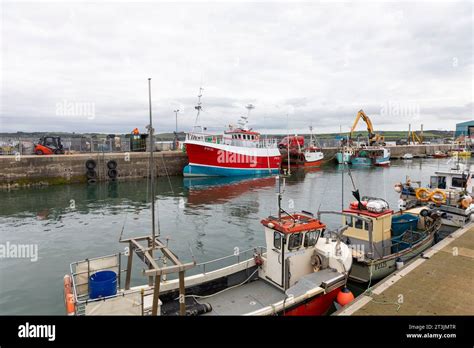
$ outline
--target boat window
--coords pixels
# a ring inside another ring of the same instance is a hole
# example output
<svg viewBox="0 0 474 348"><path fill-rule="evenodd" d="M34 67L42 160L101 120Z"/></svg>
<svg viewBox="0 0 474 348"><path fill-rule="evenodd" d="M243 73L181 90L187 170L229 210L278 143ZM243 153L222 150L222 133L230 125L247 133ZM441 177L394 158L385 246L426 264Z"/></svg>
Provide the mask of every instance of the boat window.
<svg viewBox="0 0 474 348"><path fill-rule="evenodd" d="M238 136L239 139L242 139L242 135L240 133Z"/></svg>
<svg viewBox="0 0 474 348"><path fill-rule="evenodd" d="M281 235L279 232L274 232L274 247L278 249L281 249L282 236Z"/></svg>
<svg viewBox="0 0 474 348"><path fill-rule="evenodd" d="M352 216L346 216L346 224L351 227L353 226L353 221Z"/></svg>
<svg viewBox="0 0 474 348"><path fill-rule="evenodd" d="M453 177L452 180L452 185L453 187L464 188L466 184L466 179L457 177Z"/></svg>
<svg viewBox="0 0 474 348"><path fill-rule="evenodd" d="M363 220L359 219L355 219L354 227L360 229L364 228L363 227Z"/></svg>
<svg viewBox="0 0 474 348"><path fill-rule="evenodd" d="M369 231L369 223L368 222L364 222L363 227L364 225L364 230Z"/></svg>
<svg viewBox="0 0 474 348"><path fill-rule="evenodd" d="M290 235L288 243L288 250L291 250L299 248L301 246L302 238L302 233L295 233Z"/></svg>
<svg viewBox="0 0 474 348"><path fill-rule="evenodd" d="M317 242L320 232L318 231L308 231L310 232L306 232L305 237L304 243L304 247L307 247L314 246Z"/></svg>

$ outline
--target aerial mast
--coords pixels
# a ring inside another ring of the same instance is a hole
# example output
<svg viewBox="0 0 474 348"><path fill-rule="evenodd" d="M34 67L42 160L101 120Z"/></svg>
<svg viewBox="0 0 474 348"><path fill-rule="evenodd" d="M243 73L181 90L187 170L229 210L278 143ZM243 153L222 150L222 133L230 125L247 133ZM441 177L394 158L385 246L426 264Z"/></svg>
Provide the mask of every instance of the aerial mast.
<svg viewBox="0 0 474 348"><path fill-rule="evenodd" d="M197 123L200 115L200 113L202 109L202 104L201 100L203 88L202 89L202 85L199 90L198 98L198 102L195 108L197 111L197 113L195 121L194 128L198 127Z"/></svg>

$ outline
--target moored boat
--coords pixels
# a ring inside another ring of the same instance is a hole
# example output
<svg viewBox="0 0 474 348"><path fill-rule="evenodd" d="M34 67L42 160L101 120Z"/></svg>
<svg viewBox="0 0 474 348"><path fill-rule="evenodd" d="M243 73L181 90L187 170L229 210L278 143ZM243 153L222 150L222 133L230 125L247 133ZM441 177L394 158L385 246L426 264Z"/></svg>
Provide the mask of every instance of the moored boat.
<svg viewBox="0 0 474 348"><path fill-rule="evenodd" d="M343 233L345 243L352 247L353 263L349 276L352 280L360 282L372 282L384 278L397 269L397 263L402 264L414 258L433 245L435 236L440 226L439 216L437 210L424 209L417 214L409 214L395 213L389 207L388 203L381 198L362 197L362 200L351 203L349 208L339 212L319 212L318 218L325 214L340 214L346 227Z"/></svg>
<svg viewBox="0 0 474 348"><path fill-rule="evenodd" d="M247 125L248 116L242 116L238 126L229 126L227 130L222 134L207 134L201 131L194 131L187 134L184 144L189 161L189 164L183 169L183 176L235 176L258 175L267 175L279 173L281 158L275 139L262 139L260 133L248 128ZM198 111L198 118L201 107L200 98L196 108ZM200 129L196 125L193 130ZM249 105L248 109L254 108Z"/></svg>
<svg viewBox="0 0 474 348"><path fill-rule="evenodd" d="M448 157L448 154L442 151L437 150L432 156L434 158L444 158Z"/></svg>
<svg viewBox="0 0 474 348"><path fill-rule="evenodd" d="M320 148L318 147L313 139L312 128L310 126L310 141L308 145L305 145L305 141L303 136L287 136L278 144L282 157L282 166L289 167L289 166L300 167L318 167L322 165L324 159L324 155Z"/></svg>
<svg viewBox="0 0 474 348"><path fill-rule="evenodd" d="M373 166L371 165L380 166L390 166L390 150L386 148L377 146L373 146L351 147L347 146L342 148L336 155L337 163L346 163L354 165Z"/></svg>
<svg viewBox="0 0 474 348"><path fill-rule="evenodd" d="M420 182L407 179L405 183L397 183L394 188L397 193L400 193L399 206L399 210L410 211L419 207L426 206L439 209L443 214L441 221L447 231L451 231L464 226L468 223L474 220L474 200L473 202L474 184L471 176L474 175L473 168L469 168L458 162L455 167L449 170L436 171L430 178L430 182L428 187L422 187Z"/></svg>

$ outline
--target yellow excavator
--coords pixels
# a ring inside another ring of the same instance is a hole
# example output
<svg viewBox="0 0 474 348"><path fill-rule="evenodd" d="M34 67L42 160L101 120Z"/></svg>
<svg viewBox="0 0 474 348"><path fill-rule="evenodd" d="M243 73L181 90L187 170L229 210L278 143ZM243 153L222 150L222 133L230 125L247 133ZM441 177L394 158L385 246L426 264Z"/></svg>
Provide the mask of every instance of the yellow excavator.
<svg viewBox="0 0 474 348"><path fill-rule="evenodd" d="M422 135L418 135L416 132L412 131L411 130L408 136L408 144L412 143L411 142L414 144L423 144L423 137Z"/></svg>
<svg viewBox="0 0 474 348"><path fill-rule="evenodd" d="M353 133L356 128L361 117L365 123L366 123L367 127L369 142L369 146L376 145L385 145L384 140L384 136L374 133L374 131L372 123L370 119L365 113L362 109L358 111L356 118L350 132L349 140L350 139L351 141Z"/></svg>

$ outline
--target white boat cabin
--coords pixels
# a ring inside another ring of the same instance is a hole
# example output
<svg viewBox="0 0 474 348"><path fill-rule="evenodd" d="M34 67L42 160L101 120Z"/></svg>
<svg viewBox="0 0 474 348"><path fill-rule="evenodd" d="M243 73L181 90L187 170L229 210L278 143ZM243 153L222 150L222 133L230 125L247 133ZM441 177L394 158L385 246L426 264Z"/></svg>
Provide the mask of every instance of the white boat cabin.
<svg viewBox="0 0 474 348"><path fill-rule="evenodd" d="M472 165L470 169L468 169L462 166L458 165L457 168L445 171L436 171L434 175L430 177L430 188L435 189L452 190L456 190L463 191L465 188L468 193L472 195L474 191L474 183L473 179L474 175L474 169Z"/></svg>

